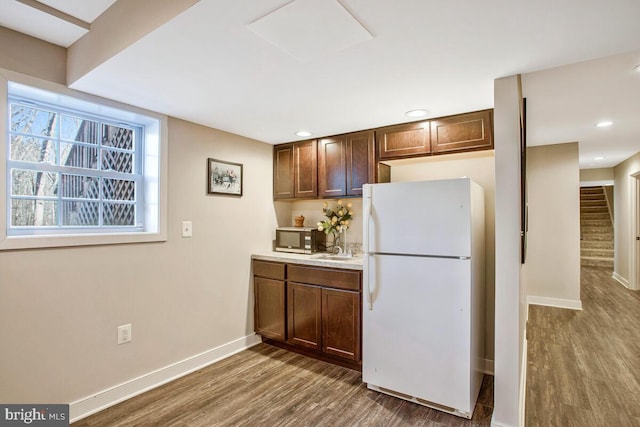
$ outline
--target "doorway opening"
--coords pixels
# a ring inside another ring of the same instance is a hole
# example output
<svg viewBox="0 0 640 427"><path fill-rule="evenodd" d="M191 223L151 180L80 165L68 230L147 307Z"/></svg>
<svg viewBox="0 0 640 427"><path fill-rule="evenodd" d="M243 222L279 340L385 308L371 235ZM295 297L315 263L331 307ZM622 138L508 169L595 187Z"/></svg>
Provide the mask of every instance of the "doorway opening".
<svg viewBox="0 0 640 427"><path fill-rule="evenodd" d="M613 220L613 186L598 186L580 187L580 218L581 240L581 266L605 268L613 274L614 264L614 243Z"/></svg>

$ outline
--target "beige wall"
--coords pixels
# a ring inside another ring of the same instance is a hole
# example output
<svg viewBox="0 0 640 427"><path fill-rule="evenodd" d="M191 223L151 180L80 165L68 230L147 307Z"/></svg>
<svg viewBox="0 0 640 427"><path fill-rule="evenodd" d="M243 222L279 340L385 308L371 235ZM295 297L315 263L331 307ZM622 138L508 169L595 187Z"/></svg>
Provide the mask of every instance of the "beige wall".
<svg viewBox="0 0 640 427"><path fill-rule="evenodd" d="M640 172L640 152L614 167L614 255L614 276L628 286L633 284L628 283L632 280L632 273L630 269L631 243L631 238L633 231L630 214L631 210L632 193L633 189L631 176Z"/></svg>
<svg viewBox="0 0 640 427"><path fill-rule="evenodd" d="M494 302L495 258L494 234L495 222L495 161L492 150L479 152L453 155L438 156L385 162L391 165L391 182L443 179L447 179L468 176L484 188L485 195L485 300L485 359L494 360Z"/></svg>
<svg viewBox="0 0 640 427"><path fill-rule="evenodd" d="M580 182L582 183L614 181L614 168L596 168L594 169L580 169Z"/></svg>
<svg viewBox="0 0 640 427"><path fill-rule="evenodd" d="M527 150L528 223L527 258L527 282L529 299L535 298L535 302L563 305L571 307L579 306L580 296L580 244L578 143L561 144L532 147Z"/></svg>
<svg viewBox="0 0 640 427"><path fill-rule="evenodd" d="M12 70L53 82L64 84L66 80L66 49L0 26L0 68Z"/></svg>
<svg viewBox="0 0 640 427"><path fill-rule="evenodd" d="M256 141L175 119L169 119L168 240L163 243L135 244L0 252L0 403L69 403L182 360L253 334L252 287L250 276L250 254L268 250L277 219L272 204L272 146ZM215 196L206 194L206 160L209 156L244 164L244 193L243 197ZM132 322L133 342L120 346L116 344L116 326ZM180 238L181 223L184 219L193 221L193 238ZM35 75L46 75L47 62L41 61ZM25 58L13 64L29 63L30 51L24 51ZM5 44L0 33L0 47ZM6 185L2 175L0 185Z"/></svg>

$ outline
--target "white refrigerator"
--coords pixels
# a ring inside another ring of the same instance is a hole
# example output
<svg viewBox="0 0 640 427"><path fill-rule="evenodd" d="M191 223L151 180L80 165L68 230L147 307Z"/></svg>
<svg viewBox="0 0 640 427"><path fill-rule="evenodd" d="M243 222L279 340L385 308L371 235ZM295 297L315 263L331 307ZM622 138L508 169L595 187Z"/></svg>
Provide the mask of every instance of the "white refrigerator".
<svg viewBox="0 0 640 427"><path fill-rule="evenodd" d="M363 245L364 249L363 294L362 377L368 388L466 418L472 417L483 376L481 364L484 348L484 193L481 187L468 178L444 180L390 183L365 185L363 189Z"/></svg>

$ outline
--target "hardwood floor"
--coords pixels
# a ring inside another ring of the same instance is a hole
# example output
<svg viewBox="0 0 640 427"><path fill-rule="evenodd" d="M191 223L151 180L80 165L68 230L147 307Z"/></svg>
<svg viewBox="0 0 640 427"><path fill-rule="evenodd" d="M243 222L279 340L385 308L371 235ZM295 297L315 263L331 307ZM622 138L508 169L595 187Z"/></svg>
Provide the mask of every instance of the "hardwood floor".
<svg viewBox="0 0 640 427"><path fill-rule="evenodd" d="M74 423L73 427L96 426L178 426L201 427L222 426L386 426L489 426L493 407L493 377L485 376L472 421L467 420L389 396L368 390L362 382L359 372L310 358L265 344L261 344L203 369Z"/></svg>
<svg viewBox="0 0 640 427"><path fill-rule="evenodd" d="M611 278L611 270L595 267L581 267L581 295L583 310L578 311L539 306L530 306L528 329L528 360L525 417L527 427L548 426L640 426L640 293L626 289Z"/></svg>

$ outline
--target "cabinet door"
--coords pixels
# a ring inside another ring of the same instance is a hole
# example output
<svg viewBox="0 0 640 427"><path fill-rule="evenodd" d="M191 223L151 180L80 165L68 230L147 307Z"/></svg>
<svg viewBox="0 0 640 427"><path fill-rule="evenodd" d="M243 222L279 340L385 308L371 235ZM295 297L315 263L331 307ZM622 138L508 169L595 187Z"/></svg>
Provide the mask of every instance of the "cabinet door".
<svg viewBox="0 0 640 427"><path fill-rule="evenodd" d="M410 123L382 128L376 131L376 142L378 146L379 159L387 159L407 157L429 154L431 152L430 143L429 121L424 122Z"/></svg>
<svg viewBox="0 0 640 427"><path fill-rule="evenodd" d="M285 281L269 279L260 277L254 277L254 292L255 296L254 315L255 332L265 337L281 341L285 341Z"/></svg>
<svg viewBox="0 0 640 427"><path fill-rule="evenodd" d="M433 153L443 153L459 151L484 150L493 148L492 122L492 110L486 110L477 112L457 115L440 119L431 120L431 141Z"/></svg>
<svg viewBox="0 0 640 427"><path fill-rule="evenodd" d="M363 184L375 182L375 164L374 141L374 131L368 131L366 132L360 132L346 135L346 180L347 184L346 195L362 195L362 188Z"/></svg>
<svg viewBox="0 0 640 427"><path fill-rule="evenodd" d="M289 282L287 286L287 295L288 333L288 342L291 344L319 350L321 349L321 287Z"/></svg>
<svg viewBox="0 0 640 427"><path fill-rule="evenodd" d="M360 350L361 346L360 331L360 292L355 292L322 288L322 351L326 353L356 361L360 361Z"/></svg>
<svg viewBox="0 0 640 427"><path fill-rule="evenodd" d="M346 167L345 136L336 136L338 137L324 138L318 141L318 195L321 197L337 197L346 195Z"/></svg>
<svg viewBox="0 0 640 427"><path fill-rule="evenodd" d="M293 144L286 144L282 145L274 146L274 199L279 199L294 198L294 159Z"/></svg>
<svg viewBox="0 0 640 427"><path fill-rule="evenodd" d="M317 182L317 140L298 142L293 144L294 152L294 197L299 198L316 197L318 193Z"/></svg>

